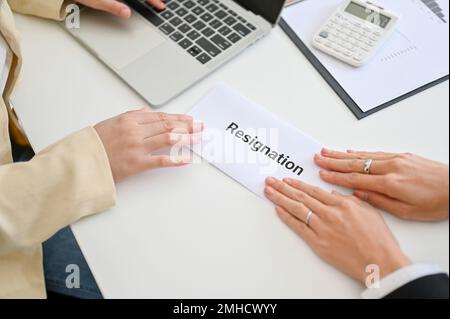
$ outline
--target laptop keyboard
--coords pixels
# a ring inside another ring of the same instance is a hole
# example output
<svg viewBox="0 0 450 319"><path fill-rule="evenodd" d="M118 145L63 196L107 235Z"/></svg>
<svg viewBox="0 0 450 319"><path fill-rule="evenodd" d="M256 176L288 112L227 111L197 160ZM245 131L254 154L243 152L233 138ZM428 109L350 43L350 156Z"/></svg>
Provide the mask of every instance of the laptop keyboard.
<svg viewBox="0 0 450 319"><path fill-rule="evenodd" d="M254 26L218 0L166 0L166 9L162 11L158 11L144 0L126 1L133 9L139 13L194 58L203 64L208 63L257 29Z"/></svg>

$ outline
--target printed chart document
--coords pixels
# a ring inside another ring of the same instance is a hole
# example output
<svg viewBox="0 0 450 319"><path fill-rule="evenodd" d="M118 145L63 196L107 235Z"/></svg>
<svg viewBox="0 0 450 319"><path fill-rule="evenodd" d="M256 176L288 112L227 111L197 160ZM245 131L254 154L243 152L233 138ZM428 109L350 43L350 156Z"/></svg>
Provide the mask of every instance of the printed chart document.
<svg viewBox="0 0 450 319"><path fill-rule="evenodd" d="M361 68L355 68L327 55L312 47L312 39L314 35L341 3L343 0L307 0L288 7L284 10L283 18L286 22L356 103L365 112L442 78L449 75L449 0L377 0L373 2L386 8L395 13L400 17L395 30L386 43L379 48L375 57Z"/></svg>
<svg viewBox="0 0 450 319"><path fill-rule="evenodd" d="M298 179L330 190L330 186L319 179L319 169L313 161L314 154L320 153L322 145L293 126L278 118L273 114L226 86L219 86L211 92L188 113L196 119L205 123L205 129L202 135L203 143L193 147L194 152L259 196L264 197L263 193L266 177L274 176L280 179L289 177Z"/></svg>

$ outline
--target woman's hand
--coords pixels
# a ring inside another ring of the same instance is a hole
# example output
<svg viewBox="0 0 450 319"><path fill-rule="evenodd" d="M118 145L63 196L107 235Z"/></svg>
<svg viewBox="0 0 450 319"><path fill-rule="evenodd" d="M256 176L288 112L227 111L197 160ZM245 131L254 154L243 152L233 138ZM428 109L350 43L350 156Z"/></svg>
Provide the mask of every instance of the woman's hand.
<svg viewBox="0 0 450 319"><path fill-rule="evenodd" d="M156 113L146 109L128 112L100 123L95 126L96 131L102 141L109 159L110 164L115 182L118 182L129 176L139 173L146 170L166 167L181 166L191 163L191 156L182 157L178 156L160 155L153 155L151 154L165 148L174 146L178 147L195 144L201 142L201 137L200 133L203 129L203 124L199 123L194 123L192 117L185 115L171 115L163 113Z"/></svg>
<svg viewBox="0 0 450 319"><path fill-rule="evenodd" d="M282 181L269 177L266 181L265 195L276 205L276 211L283 222L304 239L317 254L326 261L358 281L365 283L368 275L366 267L374 264L380 267L380 279L393 272L410 264L410 260L404 255L397 242L378 211L354 196L344 196L337 193L330 193L296 180L288 179ZM309 226L305 224L309 211L313 212Z"/></svg>
<svg viewBox="0 0 450 319"><path fill-rule="evenodd" d="M315 163L325 170L320 173L321 178L330 183L350 188L355 190L354 195L371 204L394 214L403 219L425 221L437 221L447 219L449 215L449 166L409 154L372 153L366 152L339 152L323 149L320 155L315 155ZM373 160L370 171L370 175L364 173L364 163L369 159Z"/></svg>
<svg viewBox="0 0 450 319"><path fill-rule="evenodd" d="M125 18L129 18L131 15L131 11L129 7L125 4L116 0L77 0L76 2L95 9L107 12L119 17ZM148 3L154 7L159 10L163 10L165 7L165 0L147 0Z"/></svg>

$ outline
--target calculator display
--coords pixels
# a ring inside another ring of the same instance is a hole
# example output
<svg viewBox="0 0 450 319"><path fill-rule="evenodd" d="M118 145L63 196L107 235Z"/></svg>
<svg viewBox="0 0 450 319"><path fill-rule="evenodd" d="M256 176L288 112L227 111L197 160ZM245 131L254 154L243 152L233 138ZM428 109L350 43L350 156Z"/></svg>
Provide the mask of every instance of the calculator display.
<svg viewBox="0 0 450 319"><path fill-rule="evenodd" d="M345 12L346 12L358 17L373 24L377 25L385 29L391 20L391 18L380 13L374 10L368 8L357 3L353 2L352 2L346 7Z"/></svg>

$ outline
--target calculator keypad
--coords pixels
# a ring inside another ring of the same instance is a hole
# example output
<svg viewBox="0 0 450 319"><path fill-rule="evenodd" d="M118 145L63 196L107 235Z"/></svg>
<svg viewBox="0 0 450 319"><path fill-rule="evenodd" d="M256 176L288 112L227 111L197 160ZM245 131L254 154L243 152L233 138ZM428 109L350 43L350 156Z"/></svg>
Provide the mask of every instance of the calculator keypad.
<svg viewBox="0 0 450 319"><path fill-rule="evenodd" d="M315 45L320 49L337 56L344 60L357 65L361 64L370 56L377 46L384 34L376 27L370 27L356 20L347 18L344 14L337 13L330 18L318 34L314 38Z"/></svg>

